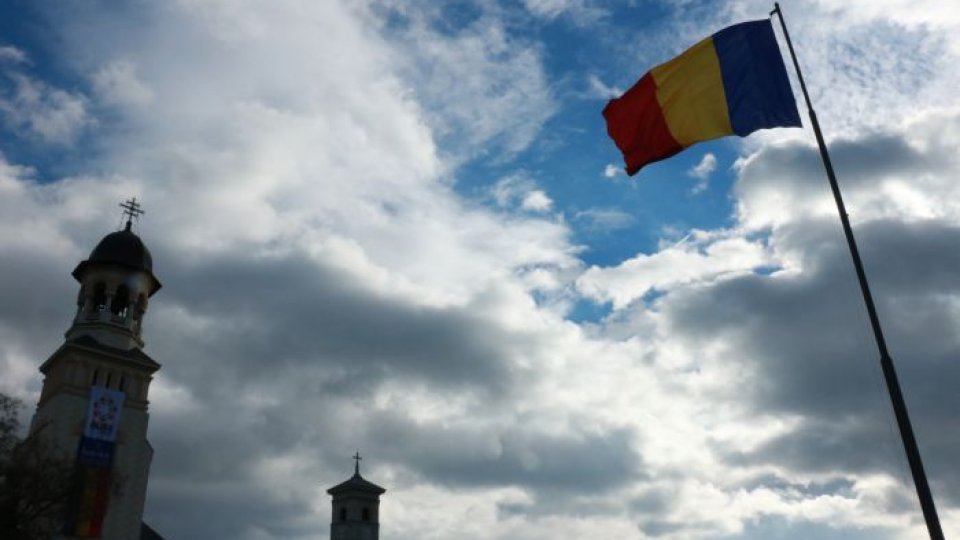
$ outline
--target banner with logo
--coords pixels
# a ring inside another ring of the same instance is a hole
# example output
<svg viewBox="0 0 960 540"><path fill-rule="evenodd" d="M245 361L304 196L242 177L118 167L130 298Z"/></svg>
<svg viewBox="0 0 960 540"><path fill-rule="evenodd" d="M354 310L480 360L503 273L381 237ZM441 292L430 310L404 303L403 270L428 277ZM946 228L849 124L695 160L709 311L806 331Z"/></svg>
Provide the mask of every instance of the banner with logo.
<svg viewBox="0 0 960 540"><path fill-rule="evenodd" d="M113 390L99 386L92 386L86 422L83 435L88 438L105 441L115 442L125 396L124 392Z"/></svg>

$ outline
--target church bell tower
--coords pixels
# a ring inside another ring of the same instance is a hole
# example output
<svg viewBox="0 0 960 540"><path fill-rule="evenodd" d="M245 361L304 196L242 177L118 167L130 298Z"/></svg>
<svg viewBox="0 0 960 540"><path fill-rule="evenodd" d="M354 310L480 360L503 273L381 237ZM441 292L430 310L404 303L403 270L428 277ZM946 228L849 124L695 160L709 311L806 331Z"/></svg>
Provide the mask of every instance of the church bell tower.
<svg viewBox="0 0 960 540"><path fill-rule="evenodd" d="M62 345L39 367L45 378L30 432L54 452L73 463L74 471L72 492L63 523L53 525L52 538L96 538L127 540L140 538L146 488L153 451L147 439L149 384L160 365L143 352L144 343L142 332L149 299L162 287L154 274L151 253L133 230L133 222L142 212L135 198L122 204L127 218L124 229L106 235L72 273L79 286L75 316Z"/></svg>
<svg viewBox="0 0 960 540"><path fill-rule="evenodd" d="M332 495L332 514L330 540L379 540L379 498L386 490L361 477L359 470L359 463L361 459L358 452L354 457L355 462L355 473L351 478L327 490L328 494Z"/></svg>

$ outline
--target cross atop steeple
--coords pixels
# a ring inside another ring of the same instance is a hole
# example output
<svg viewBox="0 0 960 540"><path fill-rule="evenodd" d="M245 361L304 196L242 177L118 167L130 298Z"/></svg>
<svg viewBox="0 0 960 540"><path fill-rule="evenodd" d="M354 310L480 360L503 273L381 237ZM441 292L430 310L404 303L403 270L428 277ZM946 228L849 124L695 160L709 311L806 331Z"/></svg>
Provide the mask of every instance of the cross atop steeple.
<svg viewBox="0 0 960 540"><path fill-rule="evenodd" d="M135 197L119 204L120 207L124 209L123 215L127 217L127 220L125 228L127 231L131 230L132 222L132 218L139 218L139 216L145 214Z"/></svg>
<svg viewBox="0 0 960 540"><path fill-rule="evenodd" d="M359 476L359 463L362 459L362 458L359 454L359 452L355 452L357 453L352 457L355 461L355 474Z"/></svg>

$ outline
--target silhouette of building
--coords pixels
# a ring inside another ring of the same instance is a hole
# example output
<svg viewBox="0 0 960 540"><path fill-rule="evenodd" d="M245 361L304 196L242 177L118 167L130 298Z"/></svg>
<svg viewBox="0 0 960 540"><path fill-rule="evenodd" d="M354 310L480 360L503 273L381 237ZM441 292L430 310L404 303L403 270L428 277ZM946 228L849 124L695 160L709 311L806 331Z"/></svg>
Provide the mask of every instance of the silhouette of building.
<svg viewBox="0 0 960 540"><path fill-rule="evenodd" d="M332 512L330 540L379 540L379 497L387 490L361 477L359 470L359 463L362 458L357 454L353 457L356 461L354 475L347 480L327 490L328 494L332 495Z"/></svg>
<svg viewBox="0 0 960 540"><path fill-rule="evenodd" d="M141 522L153 449L147 439L149 384L160 365L143 352L142 330L149 298L162 287L153 272L151 253L132 229L132 219L142 212L134 199L123 204L127 215L126 228L106 235L71 274L80 284L76 314L63 343L39 368L45 377L29 436L41 438L52 451L75 463L71 497L62 523L51 524L53 538L91 537L118 540L161 537Z"/></svg>

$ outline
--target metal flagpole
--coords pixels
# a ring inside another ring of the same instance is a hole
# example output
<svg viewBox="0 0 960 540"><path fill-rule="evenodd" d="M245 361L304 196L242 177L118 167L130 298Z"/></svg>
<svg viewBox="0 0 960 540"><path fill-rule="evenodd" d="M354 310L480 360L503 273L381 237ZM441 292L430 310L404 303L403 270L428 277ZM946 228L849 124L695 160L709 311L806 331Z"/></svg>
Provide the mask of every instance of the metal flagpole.
<svg viewBox="0 0 960 540"><path fill-rule="evenodd" d="M778 2L775 2L775 8L769 15L777 14L788 46L809 113L810 120L838 210L843 229L855 268L863 298L867 309L880 356L880 361L887 388L891 399L897 422L926 524L931 540L944 540L943 534L911 424L891 356L888 351L874 303L868 284L863 266L831 162L814 109L811 103L790 37Z"/></svg>

